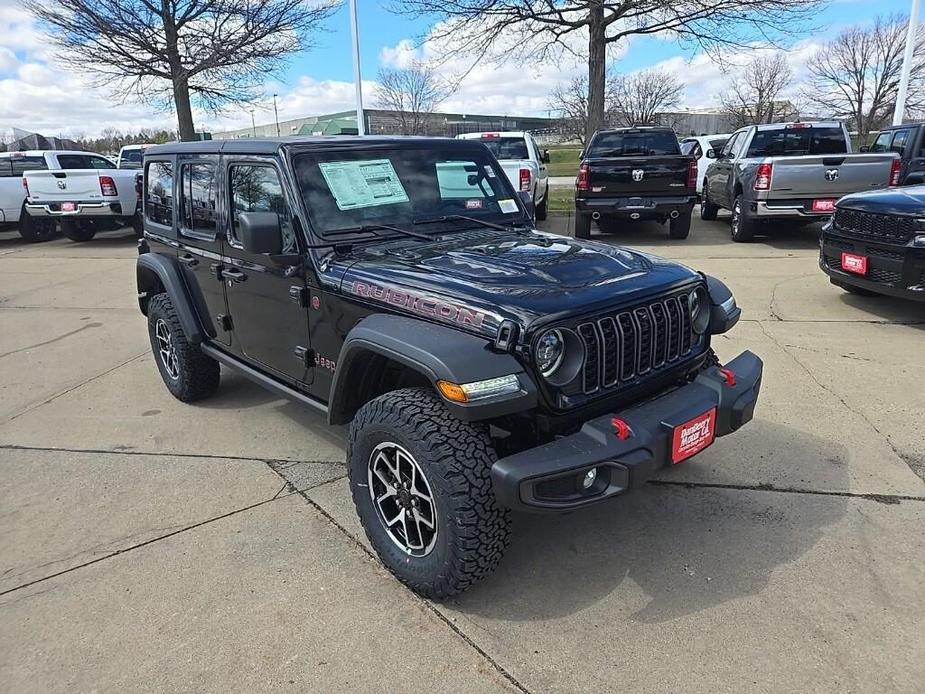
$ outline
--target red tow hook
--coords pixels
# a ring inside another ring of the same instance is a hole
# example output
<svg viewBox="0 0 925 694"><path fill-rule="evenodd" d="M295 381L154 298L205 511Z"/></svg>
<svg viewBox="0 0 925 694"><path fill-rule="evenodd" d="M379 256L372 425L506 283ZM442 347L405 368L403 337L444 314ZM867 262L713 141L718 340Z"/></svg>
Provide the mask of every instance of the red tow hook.
<svg viewBox="0 0 925 694"><path fill-rule="evenodd" d="M615 429L615 434L619 440L626 440L632 436L632 430L626 422L620 418L614 417L611 422Z"/></svg>
<svg viewBox="0 0 925 694"><path fill-rule="evenodd" d="M719 368L720 373L723 377L726 385L730 387L736 387L736 376L734 372L730 369L723 367Z"/></svg>

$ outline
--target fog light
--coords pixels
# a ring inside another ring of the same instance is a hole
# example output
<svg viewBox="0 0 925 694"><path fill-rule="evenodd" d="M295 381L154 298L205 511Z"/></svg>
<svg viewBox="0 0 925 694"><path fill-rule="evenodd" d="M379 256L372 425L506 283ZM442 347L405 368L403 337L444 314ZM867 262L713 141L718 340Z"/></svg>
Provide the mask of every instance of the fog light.
<svg viewBox="0 0 925 694"><path fill-rule="evenodd" d="M586 472L581 482L582 488L586 490L591 488L595 481L597 476L597 468L592 468Z"/></svg>
<svg viewBox="0 0 925 694"><path fill-rule="evenodd" d="M919 247L925 247L925 235L918 235L913 238L913 245Z"/></svg>

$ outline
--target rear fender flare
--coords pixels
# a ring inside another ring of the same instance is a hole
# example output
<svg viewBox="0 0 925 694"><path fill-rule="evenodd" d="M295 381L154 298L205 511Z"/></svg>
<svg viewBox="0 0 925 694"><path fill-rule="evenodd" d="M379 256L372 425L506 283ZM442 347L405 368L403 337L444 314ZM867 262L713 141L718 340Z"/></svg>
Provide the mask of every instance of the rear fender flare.
<svg viewBox="0 0 925 694"><path fill-rule="evenodd" d="M152 295L161 290L168 294L179 319L182 328L189 342L193 344L199 344L208 338L208 334L203 328L196 309L196 304L182 277L177 259L157 253L144 253L138 256L136 264L136 272L139 306L143 314L147 315L147 304Z"/></svg>

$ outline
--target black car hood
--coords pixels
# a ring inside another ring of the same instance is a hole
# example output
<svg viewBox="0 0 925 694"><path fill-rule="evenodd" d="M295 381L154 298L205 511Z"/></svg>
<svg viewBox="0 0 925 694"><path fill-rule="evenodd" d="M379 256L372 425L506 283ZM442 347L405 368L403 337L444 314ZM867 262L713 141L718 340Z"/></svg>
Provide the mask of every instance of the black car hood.
<svg viewBox="0 0 925 694"><path fill-rule="evenodd" d="M874 213L883 214L912 215L925 215L925 184L915 186L889 188L847 195L838 201L837 207Z"/></svg>
<svg viewBox="0 0 925 694"><path fill-rule="evenodd" d="M487 230L449 234L430 241L411 239L355 250L350 257L353 262L343 269L342 290L364 299L473 329L493 336L502 321L511 319L526 329L538 321L546 322L601 310L625 302L629 303L695 280L699 275L685 266L629 249L539 232L506 232Z"/></svg>

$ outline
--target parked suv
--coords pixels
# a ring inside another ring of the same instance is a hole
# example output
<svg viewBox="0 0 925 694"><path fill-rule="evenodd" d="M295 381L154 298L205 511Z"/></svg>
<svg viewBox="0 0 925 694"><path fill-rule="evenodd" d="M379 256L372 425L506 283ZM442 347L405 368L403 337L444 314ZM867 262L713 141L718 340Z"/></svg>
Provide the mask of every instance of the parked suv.
<svg viewBox="0 0 925 694"><path fill-rule="evenodd" d="M575 237L589 239L592 220L605 228L608 222L621 221L653 220L662 223L670 219L669 233L671 238L684 239L689 235L692 208L696 200L697 163L692 156L682 154L674 131L664 127L633 127L598 131L592 137L583 153L576 181L575 206L576 210Z"/></svg>
<svg viewBox="0 0 925 694"><path fill-rule="evenodd" d="M168 391L184 402L214 395L223 366L327 416L329 423L348 425L347 461L350 487L361 523L381 560L398 578L423 595L440 598L457 593L494 569L510 539L510 509L541 512L571 511L619 496L665 467L681 463L751 420L761 384L762 361L747 351L721 367L711 348L711 336L731 329L741 314L729 289L717 279L640 252L538 232L497 161L479 141L424 138L341 137L274 140L232 140L163 145L146 150L144 172L144 237L138 246L137 289L156 364Z"/></svg>

